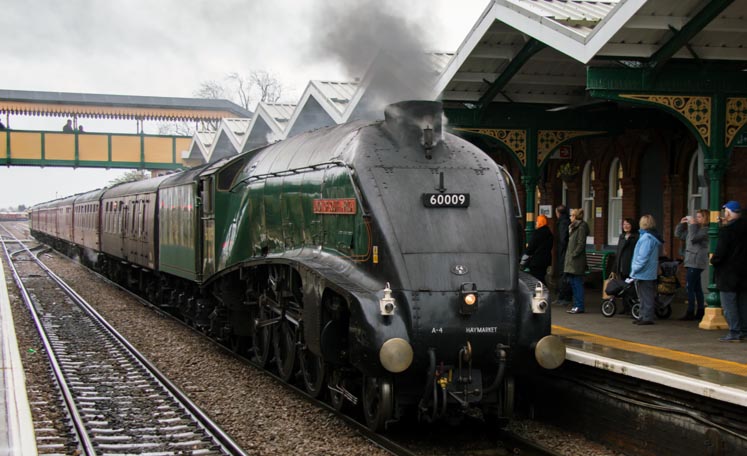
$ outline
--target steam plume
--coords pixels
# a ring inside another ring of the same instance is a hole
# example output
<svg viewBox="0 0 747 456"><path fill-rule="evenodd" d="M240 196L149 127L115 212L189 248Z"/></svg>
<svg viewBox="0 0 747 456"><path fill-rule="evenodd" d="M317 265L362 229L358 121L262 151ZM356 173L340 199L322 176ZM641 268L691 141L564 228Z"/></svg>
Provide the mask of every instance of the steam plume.
<svg viewBox="0 0 747 456"><path fill-rule="evenodd" d="M423 99L430 96L436 75L428 57L424 40L426 35L422 20L417 22L409 20L392 12L392 5L376 0L366 0L356 3L355 9L347 7L348 3L338 2L319 8L313 20L314 35L311 41L313 58L332 61L343 65L350 78L367 78L362 81L368 88L353 118L382 118L384 105L407 99ZM406 12L410 10L401 3L396 11Z"/></svg>

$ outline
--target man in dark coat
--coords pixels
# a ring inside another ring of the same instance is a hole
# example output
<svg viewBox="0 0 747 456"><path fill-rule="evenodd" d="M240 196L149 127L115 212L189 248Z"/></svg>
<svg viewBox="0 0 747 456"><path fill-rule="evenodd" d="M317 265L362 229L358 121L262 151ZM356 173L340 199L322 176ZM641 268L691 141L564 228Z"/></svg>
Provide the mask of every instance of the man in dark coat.
<svg viewBox="0 0 747 456"><path fill-rule="evenodd" d="M747 334L747 268L743 263L747 257L747 221L741 215L741 205L736 201L729 201L723 206L726 224L721 228L716 249L711 258L711 263L714 267L716 285L719 290L721 303L729 328L728 334L718 340L725 342L740 342Z"/></svg>
<svg viewBox="0 0 747 456"><path fill-rule="evenodd" d="M558 259L556 263L559 281L558 292L558 297L555 303L559 305L569 305L572 297L571 288L567 278L564 273L564 266L566 253L568 244L570 220L567 208L563 205L558 205L555 210L557 221L557 227L556 231L558 239L557 247Z"/></svg>
<svg viewBox="0 0 747 456"><path fill-rule="evenodd" d="M526 253L530 258L527 265L529 269L530 274L542 282L546 284L545 277L547 270L551 263L552 258L553 235L547 224L547 217L543 215L539 215L537 219L536 229L533 231L531 240L527 246Z"/></svg>

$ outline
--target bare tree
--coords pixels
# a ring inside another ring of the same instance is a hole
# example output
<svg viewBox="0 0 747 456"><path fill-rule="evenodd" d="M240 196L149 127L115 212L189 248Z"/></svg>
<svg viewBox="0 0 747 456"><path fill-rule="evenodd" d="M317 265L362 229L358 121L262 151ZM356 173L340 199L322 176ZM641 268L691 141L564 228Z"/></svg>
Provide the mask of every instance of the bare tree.
<svg viewBox="0 0 747 456"><path fill-rule="evenodd" d="M277 77L273 74L263 70L256 71L253 71L250 75L250 80L260 92L260 102L264 102L275 103L281 98L283 87Z"/></svg>
<svg viewBox="0 0 747 456"><path fill-rule="evenodd" d="M195 126L187 122L162 122L158 124L158 134L161 135L184 136L191 136L195 134L196 128Z"/></svg>
<svg viewBox="0 0 747 456"><path fill-rule="evenodd" d="M281 98L283 87L280 81L273 73L263 70L250 71L247 76L234 72L228 74L222 83L213 80L201 82L200 86L194 93L195 97L215 99L228 99L248 110L258 102L276 102Z"/></svg>
<svg viewBox="0 0 747 456"><path fill-rule="evenodd" d="M236 95L240 104L243 108L248 110L251 103L252 82L251 78L246 78L238 73L234 72L229 74L226 78L234 86Z"/></svg>
<svg viewBox="0 0 747 456"><path fill-rule="evenodd" d="M214 99L224 99L228 98L226 88L223 84L213 80L209 80L201 82L199 87L193 93L194 96L199 98Z"/></svg>

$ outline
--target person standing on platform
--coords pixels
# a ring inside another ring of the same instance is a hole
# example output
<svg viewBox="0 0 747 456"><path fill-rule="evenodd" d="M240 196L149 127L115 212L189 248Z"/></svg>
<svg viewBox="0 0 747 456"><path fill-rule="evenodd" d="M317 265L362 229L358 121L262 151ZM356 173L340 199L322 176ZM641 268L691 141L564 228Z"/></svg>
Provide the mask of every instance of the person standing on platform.
<svg viewBox="0 0 747 456"><path fill-rule="evenodd" d="M555 304L565 306L569 305L572 295L568 278L564 272L565 258L568 244L570 220L567 208L563 205L560 205L555 208L555 212L557 220L556 232L558 239L557 247L558 257L557 264L559 285L558 288L558 297Z"/></svg>
<svg viewBox="0 0 747 456"><path fill-rule="evenodd" d="M527 265L529 269L530 274L542 282L546 283L545 278L547 270L552 261L552 257L553 235L549 228L546 215L539 215L537 218L536 228L532 234L532 238L527 247L526 253L530 258Z"/></svg>
<svg viewBox="0 0 747 456"><path fill-rule="evenodd" d="M747 267L743 264L747 258L747 221L741 217L741 205L736 201L729 201L723 207L725 224L720 230L716 249L711 258L711 263L714 267L716 285L720 293L720 300L729 329L727 335L718 339L723 342L740 342L747 334Z"/></svg>
<svg viewBox="0 0 747 456"><path fill-rule="evenodd" d="M614 265L612 271L617 275L619 279L626 280L630 275L632 258L634 249L639 237L638 231L632 218L625 218L622 223L622 232L619 237L616 252Z"/></svg>
<svg viewBox="0 0 747 456"><path fill-rule="evenodd" d="M655 313L655 297L657 281L658 261L659 249L663 244L663 240L656 230L656 225L654 217L648 214L641 217L639 224L639 239L636 243L632 259L630 276L625 282L635 281L636 291L640 301L640 320L633 319L633 324L642 325L652 325Z"/></svg>
<svg viewBox="0 0 747 456"><path fill-rule="evenodd" d="M571 210L571 223L569 229L568 245L565 258L564 267L564 271L568 276L571 285L573 298L573 307L566 312L573 314L584 313L585 311L583 279L587 269L586 246L586 239L589 234L589 228L587 223L583 220L584 216L583 209L578 208Z"/></svg>
<svg viewBox="0 0 747 456"><path fill-rule="evenodd" d="M62 131L68 133L73 133L74 131L72 123L72 119L68 119L66 124L63 126Z"/></svg>
<svg viewBox="0 0 747 456"><path fill-rule="evenodd" d="M81 125L79 125L78 129L78 133L84 133L85 131L84 132L84 127Z"/></svg>
<svg viewBox="0 0 747 456"><path fill-rule="evenodd" d="M695 217L689 216L683 217L675 230L675 235L686 242L685 251L686 284L688 297L688 304L686 313L680 320L684 321L699 320L704 316L704 295L701 280L701 274L708 264L708 210L701 209L696 212Z"/></svg>

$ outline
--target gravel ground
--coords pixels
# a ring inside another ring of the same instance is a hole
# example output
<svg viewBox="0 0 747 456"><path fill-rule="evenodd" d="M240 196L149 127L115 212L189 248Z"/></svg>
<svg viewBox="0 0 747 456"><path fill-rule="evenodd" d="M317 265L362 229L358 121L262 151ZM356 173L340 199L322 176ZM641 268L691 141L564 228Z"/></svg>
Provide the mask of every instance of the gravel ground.
<svg viewBox="0 0 747 456"><path fill-rule="evenodd" d="M337 455L376 455L388 453L359 436L335 416L291 394L262 372L241 362L174 321L160 316L123 292L106 284L83 267L55 254L43 254L44 261L90 303L125 337L179 387L250 454L273 455L282 454ZM574 434L529 420L517 419L509 425L514 432L565 455L615 456L619 454ZM49 380L46 359L39 351L39 343L26 312L15 291L15 286L9 277L9 288L16 326L29 388L40 388Z"/></svg>

